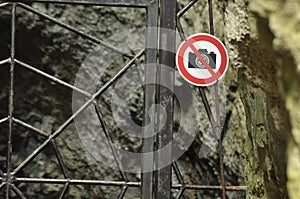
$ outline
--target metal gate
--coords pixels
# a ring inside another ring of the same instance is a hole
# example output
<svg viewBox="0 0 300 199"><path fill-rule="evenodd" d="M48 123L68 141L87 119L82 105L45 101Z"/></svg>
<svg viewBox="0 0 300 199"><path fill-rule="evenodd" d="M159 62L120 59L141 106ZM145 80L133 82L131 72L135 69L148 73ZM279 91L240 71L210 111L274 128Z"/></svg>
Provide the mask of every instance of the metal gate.
<svg viewBox="0 0 300 199"><path fill-rule="evenodd" d="M220 185L205 185L189 184L185 182L176 161L169 165L153 172L142 173L141 182L133 182L128 180L125 172L120 169L120 173L123 180L119 181L92 180L72 179L68 176L61 153L56 143L56 139L82 110L89 106L94 106L111 149L118 166L122 169L122 164L116 152L112 146L113 144L108 131L100 109L94 102L95 98L99 96L129 69L141 55L145 54L147 63L158 63L174 68L175 64L174 54L175 48L175 30L177 29L180 34L181 39L185 41L185 35L179 19L198 1L196 0L190 0L183 9L178 10L176 0L62 0L25 0L6 2L0 4L0 9L4 9L11 8L11 32L10 57L0 61L0 65L10 64L10 74L9 105L8 116L4 118L0 118L0 124L7 123L9 128L7 146L6 171L0 171L1 181L0 190L4 192L7 199L11 197L12 191L20 198L26 198L26 193L22 193L15 183L40 183L63 184L64 188L61 191L59 198L63 198L71 184L86 184L102 186L118 186L122 188L118 198L123 198L126 194L128 187L141 187L141 198L146 199L154 198L161 199L171 198L171 190L174 189L180 190L175 198L182 198L184 191L189 189L198 190L210 190L221 191L222 198L226 199L226 192L231 191L245 191L246 186L227 186L224 177L222 146L221 139L219 142L219 167ZM19 60L15 53L16 7L19 7L29 12L39 16L90 41L104 46L123 55L128 60L128 64L123 67L119 72L100 89L92 95L64 81ZM161 27L160 31L157 29L147 29L147 36L145 49L133 56L123 52L91 35L87 34L48 15L35 9L27 4L34 2L45 3L78 4L88 6L113 6L134 7L147 10L147 27ZM87 102L57 129L54 133L50 134L14 117L14 73L16 65L24 67L47 79L67 88L71 89L88 97ZM157 147L163 146L167 144L172 140L173 112L174 96L169 90L161 86L146 85L145 89L144 108L144 115L148 116L150 107L154 104L159 104L165 98L172 99L165 105L167 117L166 127L159 132L157 136L143 139L143 151L153 151ZM24 178L18 174L49 144L53 147L58 161L65 179ZM22 162L14 169L11 164L13 141L12 142L13 124L17 124L26 128L45 138L45 141L38 147ZM173 86L175 75L157 65L156 67L147 67L145 73L148 74L156 74L157 85L160 85L165 80L164 85L168 85ZM213 117L212 111L208 103L204 89L200 88L199 91L214 132L217 134L222 130L220 127L220 113L216 105L216 118ZM159 160L170 159L173 151L169 150L164 157L144 157L142 163L142 167L155 167ZM213 9L212 0L208 0L210 25L210 33L214 35ZM180 184L172 184L172 168ZM215 101L218 102L218 87L216 83L215 90ZM152 119L157 122L157 114L149 118L144 116L145 121ZM168 46L170 51L161 50L161 46ZM165 30L174 30L170 32Z"/></svg>

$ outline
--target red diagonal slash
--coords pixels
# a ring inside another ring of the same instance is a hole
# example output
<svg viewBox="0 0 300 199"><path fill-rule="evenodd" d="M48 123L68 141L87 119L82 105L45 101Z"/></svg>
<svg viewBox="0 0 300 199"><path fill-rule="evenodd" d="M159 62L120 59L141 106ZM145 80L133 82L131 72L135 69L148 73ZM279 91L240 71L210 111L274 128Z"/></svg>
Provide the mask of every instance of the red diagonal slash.
<svg viewBox="0 0 300 199"><path fill-rule="evenodd" d="M198 51L193 44L193 40L189 40L188 43L188 45L192 50L201 62L210 73L211 74L213 78L217 80L219 76L218 74L213 71L213 70L209 65L204 59L200 53Z"/></svg>

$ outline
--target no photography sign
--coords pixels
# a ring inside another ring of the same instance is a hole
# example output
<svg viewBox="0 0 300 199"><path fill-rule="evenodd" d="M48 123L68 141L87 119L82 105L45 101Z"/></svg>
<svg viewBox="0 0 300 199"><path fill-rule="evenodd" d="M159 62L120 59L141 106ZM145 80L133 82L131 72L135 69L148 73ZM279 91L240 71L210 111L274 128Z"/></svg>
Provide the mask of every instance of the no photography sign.
<svg viewBox="0 0 300 199"><path fill-rule="evenodd" d="M222 78L226 72L228 68L228 54L226 49L223 43L219 39L212 35L203 33L199 33L191 36L179 46L176 56L176 64L179 71L183 78L190 83L197 86L208 86L213 84Z"/></svg>

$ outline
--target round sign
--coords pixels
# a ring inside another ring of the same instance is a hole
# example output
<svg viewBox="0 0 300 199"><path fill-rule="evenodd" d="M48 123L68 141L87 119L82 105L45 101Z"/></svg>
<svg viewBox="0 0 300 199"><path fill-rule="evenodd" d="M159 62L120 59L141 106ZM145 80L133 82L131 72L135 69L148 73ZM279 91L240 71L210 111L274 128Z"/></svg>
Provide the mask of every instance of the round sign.
<svg viewBox="0 0 300 199"><path fill-rule="evenodd" d="M191 36L179 46L176 56L176 61L177 67L180 73L185 80L194 85L199 86L208 86L213 84L222 78L227 71L229 62L228 55L227 51L224 45L219 39L212 35L203 33L199 33Z"/></svg>

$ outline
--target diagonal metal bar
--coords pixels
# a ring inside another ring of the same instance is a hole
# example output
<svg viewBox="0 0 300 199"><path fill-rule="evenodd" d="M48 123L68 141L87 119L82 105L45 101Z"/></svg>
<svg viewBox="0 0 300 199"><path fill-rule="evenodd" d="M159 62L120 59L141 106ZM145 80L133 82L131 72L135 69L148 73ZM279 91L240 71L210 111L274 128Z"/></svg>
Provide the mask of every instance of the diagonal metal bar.
<svg viewBox="0 0 300 199"><path fill-rule="evenodd" d="M68 127L75 117L76 117L91 104L94 102L95 98L102 94L105 91L118 79L135 63L136 59L140 58L143 54L145 50L142 50L131 60L109 81L101 88L84 104L70 117L52 134L51 134L47 140L43 143L33 152L15 169L13 173L15 174L19 172L22 169L40 153L51 141L51 140L56 138L64 129Z"/></svg>
<svg viewBox="0 0 300 199"><path fill-rule="evenodd" d="M9 57L8 59L2 60L0 61L0 65L7 64L5 63L10 63L10 59L11 60Z"/></svg>
<svg viewBox="0 0 300 199"><path fill-rule="evenodd" d="M179 191L175 198L177 199L181 198L181 197L183 194L185 190L185 183L182 175L180 171L176 161L172 163L172 165L176 176L180 184L182 184L182 186Z"/></svg>
<svg viewBox="0 0 300 199"><path fill-rule="evenodd" d="M183 194L185 190L185 188L181 187L175 198L175 199L179 199L182 198Z"/></svg>
<svg viewBox="0 0 300 199"><path fill-rule="evenodd" d="M182 26L179 18L177 18L177 26L176 24L181 40L182 41L186 41L187 40Z"/></svg>
<svg viewBox="0 0 300 199"><path fill-rule="evenodd" d="M185 183L182 175L180 171L176 161L172 163L173 168L176 176L179 182L179 183L184 185Z"/></svg>
<svg viewBox="0 0 300 199"><path fill-rule="evenodd" d="M18 189L20 188L17 188L14 184L10 184L10 185L12 189L16 194L19 198L24 199L26 199L25 195Z"/></svg>
<svg viewBox="0 0 300 199"><path fill-rule="evenodd" d="M2 182L0 185L0 191L2 188L2 186L3 188L6 183Z"/></svg>
<svg viewBox="0 0 300 199"><path fill-rule="evenodd" d="M198 3L198 0L191 0L191 1L187 3L184 7L184 8L181 9L177 14L177 18L179 18L185 14L197 1Z"/></svg>
<svg viewBox="0 0 300 199"><path fill-rule="evenodd" d="M124 51L122 51L112 46L97 38L85 33L84 32L73 27L58 20L53 17L52 17L33 8L32 7L22 3L19 3L18 5L26 10L27 10L50 21L55 24L74 33L79 35L84 38L89 40L95 43L103 46L113 51L114 52L118 53L127 58L132 59L133 57L133 56L128 54Z"/></svg>
<svg viewBox="0 0 300 199"><path fill-rule="evenodd" d="M8 121L9 117L9 116L2 119L0 119L0 124L4 123L4 122Z"/></svg>
<svg viewBox="0 0 300 199"><path fill-rule="evenodd" d="M103 93L105 91L118 79L134 64L135 64L136 60L138 59L144 54L145 50L144 49L142 50L138 53L137 54L134 58L129 61L117 74L100 89L94 94L91 100L92 100L91 102L97 97Z"/></svg>
<svg viewBox="0 0 300 199"><path fill-rule="evenodd" d="M49 137L50 134L47 133L37 128L32 126L33 125L27 124L27 123L15 118L13 118L14 123L15 123L26 128L31 130L41 136L46 138Z"/></svg>
<svg viewBox="0 0 300 199"><path fill-rule="evenodd" d="M108 144L112 152L117 165L118 169L123 180L127 182L127 177L125 173L119 156L117 152L115 147L114 146L113 142L109 134L108 129L105 122L100 110L99 105L95 102L94 101L94 105L96 112L97 116L101 124L103 131L108 142Z"/></svg>
<svg viewBox="0 0 300 199"><path fill-rule="evenodd" d="M189 9L197 2L197 0L193 0L189 2L183 9L178 12L177 13L176 18L177 16L176 24L180 37L182 41L186 41L186 38L182 25L180 21L180 19L186 12Z"/></svg>
<svg viewBox="0 0 300 199"><path fill-rule="evenodd" d="M7 6L12 3L6 2L0 4L0 8L2 8Z"/></svg>
<svg viewBox="0 0 300 199"><path fill-rule="evenodd" d="M176 19L177 17L176 24L180 37L183 42L184 40L185 42L186 38L182 25L180 21L180 19L195 3L199 0L191 0L191 1L187 3L184 7L184 8L177 12Z"/></svg>
<svg viewBox="0 0 300 199"><path fill-rule="evenodd" d="M30 2L52 3L56 3L71 4L91 5L104 6L114 6L133 7L145 7L149 6L152 2L154 0L100 0L102 1L98 0L9 0L11 1Z"/></svg>
<svg viewBox="0 0 300 199"><path fill-rule="evenodd" d="M54 149L55 154L61 169L63 174L66 179L69 178L67 171L67 169L64 163L62 156L55 140L56 139L52 139L51 142L52 145Z"/></svg>
<svg viewBox="0 0 300 199"><path fill-rule="evenodd" d="M65 183L64 187L59 197L59 199L63 199L63 198L67 191L69 187L69 182Z"/></svg>
<svg viewBox="0 0 300 199"><path fill-rule="evenodd" d="M15 36L16 28L15 30L16 20L16 4L13 4L11 12L11 35L10 58L11 62L10 67L10 77L9 98L9 103L8 108L9 116L8 121L9 119L9 128L8 135L7 148L7 152L6 171L7 179L11 179L11 168L12 148L12 140L13 122L14 102L14 70L15 62L14 64L15 54ZM10 187L11 187L9 183L7 183L6 188L6 199L10 199Z"/></svg>
<svg viewBox="0 0 300 199"><path fill-rule="evenodd" d="M56 83L66 87L75 91L79 93L84 95L85 96L90 98L92 95L89 93L72 85L57 78L44 72L40 70L35 67L25 63L19 60L15 59L15 62L24 67L38 74L51 80Z"/></svg>
<svg viewBox="0 0 300 199"><path fill-rule="evenodd" d="M120 199L124 198L126 192L128 188L128 186L123 186L121 191L118 197L118 199Z"/></svg>
<svg viewBox="0 0 300 199"><path fill-rule="evenodd" d="M0 170L0 174L1 178L5 178L5 175L1 169Z"/></svg>

